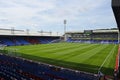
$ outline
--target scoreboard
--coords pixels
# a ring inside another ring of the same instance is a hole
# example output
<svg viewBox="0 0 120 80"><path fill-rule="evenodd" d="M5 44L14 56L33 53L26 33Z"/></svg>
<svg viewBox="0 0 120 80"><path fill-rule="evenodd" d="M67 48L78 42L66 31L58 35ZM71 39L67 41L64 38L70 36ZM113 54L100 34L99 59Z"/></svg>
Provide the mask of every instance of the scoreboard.
<svg viewBox="0 0 120 80"><path fill-rule="evenodd" d="M84 34L92 34L93 32L93 30L84 30Z"/></svg>

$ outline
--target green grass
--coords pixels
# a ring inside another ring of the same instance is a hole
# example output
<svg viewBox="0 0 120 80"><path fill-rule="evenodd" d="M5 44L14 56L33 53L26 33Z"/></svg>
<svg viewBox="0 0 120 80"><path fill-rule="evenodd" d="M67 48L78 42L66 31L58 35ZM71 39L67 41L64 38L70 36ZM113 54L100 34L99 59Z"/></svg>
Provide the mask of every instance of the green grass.
<svg viewBox="0 0 120 80"><path fill-rule="evenodd" d="M113 75L113 72L115 64L115 60L118 49L118 45L114 44L90 44L72 43L56 43L52 44L43 44L35 45L17 46L8 47L5 49L10 50L12 48L13 48L17 49L16 54L21 54L21 56L25 58L30 59L37 61L44 62L46 63L55 65L68 68L74 69L78 70L83 71L94 73L97 73L99 68L100 68L103 73L109 75ZM100 66L103 65L102 67Z"/></svg>

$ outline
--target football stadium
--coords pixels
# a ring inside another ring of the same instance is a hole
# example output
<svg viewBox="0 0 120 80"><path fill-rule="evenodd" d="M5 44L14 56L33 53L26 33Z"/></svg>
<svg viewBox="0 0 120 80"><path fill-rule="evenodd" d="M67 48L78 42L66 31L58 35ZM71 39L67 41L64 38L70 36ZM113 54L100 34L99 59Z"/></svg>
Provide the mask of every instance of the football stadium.
<svg viewBox="0 0 120 80"><path fill-rule="evenodd" d="M51 31L47 31L43 30L32 33L29 29L24 30L22 29L17 29L13 27L11 28L0 28L0 80L119 80L120 78L120 72L119 74L120 66L119 68L120 60L120 47L119 43L120 35L119 30L120 32L120 1L118 0L113 0L112 2L112 6L111 10L113 10L114 16L117 26L116 28L95 29L91 29L91 30L87 29L80 31L68 31L66 30L67 24L67 20L63 21L64 32L63 34L55 33Z"/></svg>

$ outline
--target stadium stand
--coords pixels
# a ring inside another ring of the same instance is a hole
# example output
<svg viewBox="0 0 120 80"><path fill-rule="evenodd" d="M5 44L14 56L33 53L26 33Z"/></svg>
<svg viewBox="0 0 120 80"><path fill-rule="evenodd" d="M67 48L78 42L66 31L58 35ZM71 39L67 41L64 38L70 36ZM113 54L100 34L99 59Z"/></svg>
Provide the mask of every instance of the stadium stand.
<svg viewBox="0 0 120 80"><path fill-rule="evenodd" d="M39 44L40 43L38 39L30 37L27 37L26 39L29 43L34 44Z"/></svg>
<svg viewBox="0 0 120 80"><path fill-rule="evenodd" d="M37 38L41 43L46 44L52 42L54 40L59 39L59 37L39 37L41 38Z"/></svg>
<svg viewBox="0 0 120 80"><path fill-rule="evenodd" d="M13 57L1 54L0 55L0 79L7 80L22 80L27 79L27 80L31 79L38 80L98 80L98 76L93 74L77 71L75 71L63 68L57 67L51 65L40 63L34 62L21 58Z"/></svg>
<svg viewBox="0 0 120 80"><path fill-rule="evenodd" d="M88 43L96 43L109 44L107 43L113 44L117 44L118 42L118 30L117 29L113 30L109 29L111 30L95 30L91 31L93 30L87 30L89 31L85 30L84 32L68 32L66 33L67 39L66 41L69 42L73 42Z"/></svg>
<svg viewBox="0 0 120 80"><path fill-rule="evenodd" d="M22 45L36 44L46 44L52 42L54 40L59 39L59 37L35 37L25 36L27 37L23 36L3 36L5 37L1 36L3 37L0 36L0 43L1 43L8 46Z"/></svg>
<svg viewBox="0 0 120 80"><path fill-rule="evenodd" d="M13 46L14 44L10 39L3 37L1 37L0 40L4 45Z"/></svg>

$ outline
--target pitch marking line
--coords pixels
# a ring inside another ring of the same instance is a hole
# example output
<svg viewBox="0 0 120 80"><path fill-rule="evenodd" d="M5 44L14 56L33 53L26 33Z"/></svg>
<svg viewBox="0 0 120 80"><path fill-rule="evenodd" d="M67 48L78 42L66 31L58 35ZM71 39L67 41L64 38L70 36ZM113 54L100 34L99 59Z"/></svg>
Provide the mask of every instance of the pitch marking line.
<svg viewBox="0 0 120 80"><path fill-rule="evenodd" d="M113 48L105 59L101 66L99 67L98 71L100 71L103 66L111 54L113 53L116 46L115 44L114 48Z"/></svg>

